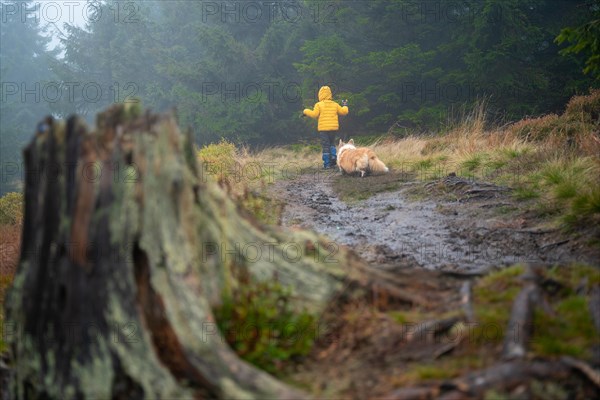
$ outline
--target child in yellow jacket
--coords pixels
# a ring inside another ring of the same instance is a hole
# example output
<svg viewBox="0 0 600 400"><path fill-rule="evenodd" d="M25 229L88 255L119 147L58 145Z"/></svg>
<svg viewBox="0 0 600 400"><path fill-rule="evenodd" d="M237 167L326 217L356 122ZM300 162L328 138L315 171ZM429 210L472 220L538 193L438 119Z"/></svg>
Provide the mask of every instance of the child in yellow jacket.
<svg viewBox="0 0 600 400"><path fill-rule="evenodd" d="M338 115L347 115L349 111L346 100L342 101L342 106L332 100L332 93L330 87L324 86L320 88L318 95L319 102L314 105L314 110L308 109L303 109L303 115L313 118L318 118L318 130L321 137L323 165L325 169L335 167L336 163L336 148L335 137L339 127Z"/></svg>

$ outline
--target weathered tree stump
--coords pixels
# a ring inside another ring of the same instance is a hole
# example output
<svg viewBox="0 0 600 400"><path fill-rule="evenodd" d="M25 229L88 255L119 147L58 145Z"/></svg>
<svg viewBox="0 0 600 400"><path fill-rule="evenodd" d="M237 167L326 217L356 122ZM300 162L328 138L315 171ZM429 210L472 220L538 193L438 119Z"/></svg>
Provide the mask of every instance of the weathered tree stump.
<svg viewBox="0 0 600 400"><path fill-rule="evenodd" d="M7 319L5 328L11 348L12 377L9 391L18 399L112 398L116 399L147 398L303 398L307 396L237 358L216 327L212 309L244 282L275 280L293 289L292 300L297 308L320 314L351 285L353 293L375 281L366 277L356 257L340 248L332 253L330 244L314 233L263 226L251 218L242 217L235 203L215 184L205 180L196 159L190 136L181 134L172 115L141 114L134 106L117 105L97 117L96 131L91 132L79 118L73 116L66 123L48 118L26 150L25 211L20 265L7 300Z"/></svg>

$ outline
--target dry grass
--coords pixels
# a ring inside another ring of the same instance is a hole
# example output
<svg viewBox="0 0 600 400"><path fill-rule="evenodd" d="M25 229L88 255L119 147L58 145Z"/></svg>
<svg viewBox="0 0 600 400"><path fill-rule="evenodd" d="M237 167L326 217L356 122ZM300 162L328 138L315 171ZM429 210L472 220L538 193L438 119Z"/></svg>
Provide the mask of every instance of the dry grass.
<svg viewBox="0 0 600 400"><path fill-rule="evenodd" d="M282 147L271 147L256 151L252 151L247 147L240 147L236 148L234 144L223 140L221 143L207 146L198 150L198 157L203 169L208 176L216 180L235 197L239 196L248 191L260 191L267 185L281 179L290 179L308 171L319 167L321 163L321 157L320 148L308 145L293 145Z"/></svg>
<svg viewBox="0 0 600 400"><path fill-rule="evenodd" d="M583 96L574 96L567 105L565 112L561 115L551 114L537 118L525 119L514 124L509 128L510 132L530 142L534 142L544 151L550 153L558 153L564 156L593 156L598 157L600 153L600 89L592 89L589 95Z"/></svg>
<svg viewBox="0 0 600 400"><path fill-rule="evenodd" d="M18 261L20 248L21 225L0 225L0 277L10 276L14 275Z"/></svg>
<svg viewBox="0 0 600 400"><path fill-rule="evenodd" d="M463 123L453 126L444 136L412 137L392 142L382 140L372 147L386 163L393 167L420 172L416 176L426 179L434 179L452 172L475 179L491 181L514 187L517 199L538 199L534 207L542 214L555 216L558 223L570 228L577 226L590 227L600 222L600 90L592 90L589 95L573 97L562 115L549 115L520 121L502 129L485 129L485 113L482 105L477 106L473 112L466 116Z"/></svg>
<svg viewBox="0 0 600 400"><path fill-rule="evenodd" d="M321 153L320 149L316 151L311 146L304 146L299 148L289 147L279 148L275 147L264 149L258 152L252 153L246 151L247 156L243 160L246 165L251 164L257 164L261 166L265 176L274 179L285 179L294 176L294 172L311 169L321 165Z"/></svg>
<svg viewBox="0 0 600 400"><path fill-rule="evenodd" d="M21 233L21 224L13 225L0 225L0 330L3 326L4 316L4 301L7 290L11 284L19 261ZM5 345L0 334L0 352L5 351Z"/></svg>
<svg viewBox="0 0 600 400"><path fill-rule="evenodd" d="M280 147L274 147L252 152L246 147L236 147L233 143L223 140L219 143L203 147L197 151L198 158L204 179L216 181L238 205L242 209L254 216L259 220L268 224L278 224L282 210L282 204L270 198L267 193L267 187L279 179L291 179L314 168L320 160L320 149L317 153L314 147L303 145Z"/></svg>
<svg viewBox="0 0 600 400"><path fill-rule="evenodd" d="M391 167L405 171L418 171L420 176L427 178L435 178L453 172L460 174L479 174L478 178L487 179L490 173L508 165L516 159L534 152L535 146L511 132L506 130L494 130L482 131L479 124L475 125L475 130L470 133L469 129L474 125L470 124L462 127L457 127L443 136L418 137L412 136L398 141L377 143L372 147L382 160Z"/></svg>

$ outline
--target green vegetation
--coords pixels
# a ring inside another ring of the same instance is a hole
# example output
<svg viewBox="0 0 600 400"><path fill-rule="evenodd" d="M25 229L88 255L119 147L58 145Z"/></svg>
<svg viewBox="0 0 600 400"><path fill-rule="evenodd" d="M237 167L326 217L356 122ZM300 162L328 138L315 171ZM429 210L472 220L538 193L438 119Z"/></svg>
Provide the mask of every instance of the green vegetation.
<svg viewBox="0 0 600 400"><path fill-rule="evenodd" d="M474 301L474 308L478 324L474 332L474 338L475 342L481 345L490 341L495 342L501 342L504 338L505 330L509 320L512 303L522 287L522 283L518 278L524 271L524 266L517 265L512 267L493 273L483 278L475 287L473 291Z"/></svg>
<svg viewBox="0 0 600 400"><path fill-rule="evenodd" d="M264 163L250 157L246 149L237 149L235 145L223 138L219 143L204 146L196 152L205 178L214 180L221 185L241 208L262 222L277 226L283 206L275 200L271 199L265 195L267 182L272 182L274 178L272 168L266 168Z"/></svg>
<svg viewBox="0 0 600 400"><path fill-rule="evenodd" d="M585 67L593 74L597 65L598 2L579 3L568 0L469 0L436 4L429 8L410 0L358 2L299 0L288 8L261 2L246 7L243 2L226 1L213 4L192 1L183 8L179 2L152 2L132 0L117 14L111 2L100 2L89 11L87 26L68 25L62 32L59 48L51 51L46 48L51 39L32 12L22 22L20 13L7 13L1 36L16 46L2 46L2 82L25 84L28 89L39 83L41 99L29 95L25 105L19 92L2 102L3 160L19 162L19 151L32 133L32 122L47 114L64 116L76 112L92 114L111 103L141 98L148 106L162 111L175 106L181 126L190 126L199 145L218 142L222 137L237 143L280 144L304 140L317 141L314 121L298 119L300 109L315 104L318 87L325 83L333 87L336 100L348 98L352 115L342 121L343 136L365 136L363 143L372 145L378 134L387 133L402 139L412 133L450 129L478 99L486 99L492 119L518 120L524 116L558 112L573 93L581 93L594 84L594 76L581 74ZM45 82L76 82L80 84L71 94L45 91ZM93 89L102 91L98 97L81 89L94 76ZM5 6L22 3L33 8L33 0L3 0Z"/></svg>
<svg viewBox="0 0 600 400"><path fill-rule="evenodd" d="M554 267L545 274L555 281L559 291L551 296L543 295L553 311L535 308L533 336L531 340L531 352L540 356L570 355L586 359L590 359L592 346L600 343L590 313L588 291L592 286L600 284L600 271L595 267L580 265L573 265L562 267ZM497 326L504 330L507 325L513 301L523 286L520 276L525 269L518 265L489 275L482 279L474 288L474 300L477 319L482 328L488 326ZM489 335L480 335L485 340L497 339ZM502 340L504 336L499 336L497 340ZM476 328L474 335L479 336Z"/></svg>
<svg viewBox="0 0 600 400"><path fill-rule="evenodd" d="M537 199L540 197L540 193L534 188L526 186L519 186L521 187L516 187L513 193L514 197L518 200L524 200Z"/></svg>
<svg viewBox="0 0 600 400"><path fill-rule="evenodd" d="M485 365L485 360L481 357L473 355L461 355L450 358L442 358L434 362L416 363L409 364L406 372L393 381L396 386L405 386L417 384L425 380L445 380L455 378L459 376L463 373L469 370L475 370L481 368Z"/></svg>
<svg viewBox="0 0 600 400"><path fill-rule="evenodd" d="M461 170L464 169L469 173L471 173L478 169L482 166L485 155L485 153L475 153L477 154L473 154L462 162L461 166Z"/></svg>
<svg viewBox="0 0 600 400"><path fill-rule="evenodd" d="M278 225L280 220L283 209L283 204L282 204L276 200L270 198L266 195L246 190L243 195L235 199L241 208L247 211L260 221L266 224L273 225Z"/></svg>
<svg viewBox="0 0 600 400"><path fill-rule="evenodd" d="M439 312L427 311L416 309L410 309L412 310L400 311L390 311L389 314L397 323L402 324L412 324L424 321L431 320L436 320L449 318L458 317L462 316L462 312L457 310L450 311L440 314Z"/></svg>
<svg viewBox="0 0 600 400"><path fill-rule="evenodd" d="M570 157L540 162L536 167L530 167L529 171L523 175L522 180L516 187L515 196L519 199L539 199L538 208L542 214L556 215L559 221L567 227L573 228L581 226L592 226L600 221L600 191L598 187L598 177L600 173L600 165L594 157Z"/></svg>
<svg viewBox="0 0 600 400"><path fill-rule="evenodd" d="M239 169L238 154L235 144L222 138L219 143L207 145L198 150L197 155L201 164L202 170L209 175L219 180L226 180L240 173Z"/></svg>
<svg viewBox="0 0 600 400"><path fill-rule="evenodd" d="M581 295L571 295L555 303L556 316L548 315L542 311L535 310L534 327L538 333L532 343L532 350L537 354L544 356L570 355L580 358L591 358L590 350L591 344L600 342L597 338L597 333L590 315L587 298Z"/></svg>
<svg viewBox="0 0 600 400"><path fill-rule="evenodd" d="M292 23L277 9L273 19L265 8L257 21L222 19L222 13L207 14L206 2L147 2L132 0L121 17L136 21L114 20L114 4L99 1L87 27L66 26L59 51L47 51L49 40L31 12L22 22L20 13L7 13L1 27L3 41L14 45L2 47L2 83L22 83L28 88L44 82L73 82L98 85L103 93L99 102L90 101L80 89L73 92L74 99L65 92L57 102L34 101L36 96L10 95L1 103L2 161L20 164L20 153L41 115L94 112L114 101L129 101L133 94L150 106L162 110L176 106L180 125L192 127L197 144L206 145L197 151L205 174L212 175L242 208L263 222L275 224L281 209L264 195L266 186L276 179L289 179L296 173L321 163L314 121L298 119L300 109L314 104L319 85L333 85L336 100L349 98L351 114L342 121L341 135L355 138L357 145L371 145L395 173L370 179L335 178L334 189L344 201L361 201L378 192L398 189L408 172L413 179L432 180L453 172L513 187L515 200L570 229L600 227L599 148L597 136L600 105L600 89L572 99L560 115L567 98L597 85L599 58L598 42L598 3L548 0L469 0L439 3L442 8L424 16L422 4L411 0L348 2L299 1L302 17ZM219 323L233 347L249 361L273 372L291 359L307 353L315 336L299 334L315 327L310 315L288 309L286 289L273 284L243 288L218 311ZM586 295L573 290L584 278L597 283L595 271L576 266L549 272L565 289L553 305L557 316L536 312L536 331L532 351L540 355L573 354L584 358L592 340ZM520 289L520 266L482 278L475 289L477 315L481 323L505 325L512 301ZM0 224L19 224L22 218L22 195L11 192L0 199ZM417 367L416 374L420 379L440 379L453 376L472 361L466 356L464 364L450 365L443 362ZM302 143L250 154L241 144L290 143ZM526 115L544 115L515 123L502 130L491 128L489 121L517 120ZM241 2L224 1L217 6L240 13ZM12 277L0 276L0 300ZM256 326L246 338L235 334ZM2 187L0 195L17 186ZM460 111L475 108L469 116ZM423 136L433 131L444 135ZM479 99L487 99L487 109Z"/></svg>
<svg viewBox="0 0 600 400"><path fill-rule="evenodd" d="M21 224L23 217L23 195L20 193L11 192L6 194L0 198L0 225L12 225Z"/></svg>
<svg viewBox="0 0 600 400"><path fill-rule="evenodd" d="M313 343L317 338L318 331L315 317L304 311L294 310L288 302L291 292L276 282L268 283L251 283L241 286L232 298L225 299L222 306L215 310L215 315L219 328L232 348L236 351L239 356L258 367L276 375L281 375L284 367L304 356L311 350Z"/></svg>
<svg viewBox="0 0 600 400"><path fill-rule="evenodd" d="M562 29L555 41L559 44L570 42L569 46L561 50L562 55L576 54L583 52L587 55L586 65L583 72L594 76L600 80L600 43L597 38L600 37L600 4L597 0L596 2L589 2L592 6L590 15L588 21L581 25L576 27L569 27Z"/></svg>
<svg viewBox="0 0 600 400"><path fill-rule="evenodd" d="M374 134L376 135L361 135L353 137L351 138L354 139L355 146L372 146L379 143L380 141L386 137L386 136L382 135L378 135Z"/></svg>
<svg viewBox="0 0 600 400"><path fill-rule="evenodd" d="M406 386L426 380L443 380L458 377L470 370L480 369L492 364L497 360L504 336L511 333L506 331L513 302L523 286L521 276L526 269L521 265L514 266L491 273L477 281L473 288L473 303L475 314L475 324L469 327L463 324L456 325L457 332L462 332L463 339L451 357L442 357L434 361L409 363L407 369L393 383L398 386ZM568 355L588 360L592 357L591 349L600 343L589 309L589 290L594 286L600 284L600 270L596 267L575 264L567 266L555 267L544 270L544 277L553 284L545 290L543 297L551 311L543 308L541 302L535 305L533 325L533 335L529 343L529 350L532 357L553 357ZM457 314L449 313L424 312L416 310L390 312L390 316L401 324L440 320ZM458 338L454 333L449 333L447 337Z"/></svg>
<svg viewBox="0 0 600 400"><path fill-rule="evenodd" d="M600 165L598 158L600 146L596 133L600 122L600 90L592 89L588 95L572 97L563 114L523 120L502 129L481 130L485 120L485 111L477 106L462 124L455 125L452 130L443 135L428 137L410 137L391 143L374 145L374 149L383 161L404 171L416 174L417 179L425 181L442 178L452 172L463 177L510 187L515 199L521 202L522 208L537 212L540 217L549 218L557 225L572 230L592 228L600 223L600 191L599 187Z"/></svg>
<svg viewBox="0 0 600 400"><path fill-rule="evenodd" d="M321 152L321 146L317 144L303 143L297 143L289 145L288 144L288 148L294 153L299 154L304 154L311 153L320 154Z"/></svg>

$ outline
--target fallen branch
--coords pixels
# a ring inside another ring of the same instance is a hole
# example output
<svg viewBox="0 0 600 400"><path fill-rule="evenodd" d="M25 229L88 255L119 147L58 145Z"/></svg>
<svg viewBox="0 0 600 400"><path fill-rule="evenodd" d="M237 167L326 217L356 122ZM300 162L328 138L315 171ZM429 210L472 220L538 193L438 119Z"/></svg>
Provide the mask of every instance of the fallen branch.
<svg viewBox="0 0 600 400"><path fill-rule="evenodd" d="M463 340L455 340L447 343L434 350L433 355L433 359L436 359L450 352L456 348L461 342Z"/></svg>
<svg viewBox="0 0 600 400"><path fill-rule="evenodd" d="M465 394L477 397L481 397L490 389L506 391L513 389L533 378L540 379L552 379L559 380L564 379L569 376L570 368L564 363L557 361L537 361L529 362L522 360L517 360L494 365L488 368L478 371L470 373L465 376L443 384L442 387L450 390L439 399L461 398L465 398Z"/></svg>
<svg viewBox="0 0 600 400"><path fill-rule="evenodd" d="M379 283L371 285L374 298L374 302L378 303L380 306L384 307L391 303L395 300L404 303L416 305L422 305L426 304L426 300L419 296L388 284Z"/></svg>
<svg viewBox="0 0 600 400"><path fill-rule="evenodd" d="M470 189L464 192L465 195L478 194L489 192L495 193L498 192L506 192L512 190L508 188L496 187L492 187L494 188L478 188Z"/></svg>
<svg viewBox="0 0 600 400"><path fill-rule="evenodd" d="M444 319L427 321L419 324L413 332L409 332L406 338L406 342L421 341L433 338L434 336L447 331L451 329L454 325L461 321L461 318L457 317L453 317Z"/></svg>
<svg viewBox="0 0 600 400"><path fill-rule="evenodd" d="M596 370L589 365L583 361L567 356L561 357L561 361L573 368L581 372L585 376L596 386L600 389L600 371Z"/></svg>
<svg viewBox="0 0 600 400"><path fill-rule="evenodd" d="M391 392L382 398L387 400L430 399L449 400L454 399L483 398L489 390L501 391L509 391L528 382L532 379L551 380L559 381L569 377L573 367L562 361L548 361L540 360L531 362L524 360L515 360L493 365L481 370L470 372L461 377L448 381L433 384L429 386L401 388Z"/></svg>
<svg viewBox="0 0 600 400"><path fill-rule="evenodd" d="M368 274L363 274L355 281L353 286L365 288L370 291L371 298L371 302L381 308L385 308L391 304L396 303L404 303L414 305L428 305L427 299L421 295L404 289L400 286L406 286L406 282L392 274L381 271L373 271Z"/></svg>
<svg viewBox="0 0 600 400"><path fill-rule="evenodd" d="M513 304L510 318L503 346L502 357L505 359L517 359L522 358L526 355L528 343L532 333L533 307L539 297L539 288L535 282L528 282L518 295Z"/></svg>
<svg viewBox="0 0 600 400"><path fill-rule="evenodd" d="M486 275L490 272L488 271L469 271L449 270L443 270L439 272L441 273L440 274L447 276L459 278L465 278L465 279L481 277Z"/></svg>
<svg viewBox="0 0 600 400"><path fill-rule="evenodd" d="M461 306L467 320L467 322L474 322L475 320L474 312L472 304L472 286L470 281L465 281L462 285L460 290L461 300Z"/></svg>
<svg viewBox="0 0 600 400"><path fill-rule="evenodd" d="M519 230L513 230L513 232L522 233L535 234L533 235L541 234L545 234L552 233L557 231L557 229L521 229Z"/></svg>
<svg viewBox="0 0 600 400"><path fill-rule="evenodd" d="M555 247L568 243L570 240L568 239L566 240L562 240L560 241L547 244L540 247L540 250L543 250L548 248Z"/></svg>

